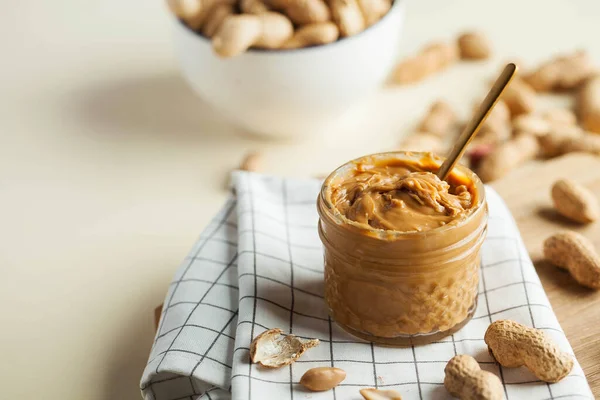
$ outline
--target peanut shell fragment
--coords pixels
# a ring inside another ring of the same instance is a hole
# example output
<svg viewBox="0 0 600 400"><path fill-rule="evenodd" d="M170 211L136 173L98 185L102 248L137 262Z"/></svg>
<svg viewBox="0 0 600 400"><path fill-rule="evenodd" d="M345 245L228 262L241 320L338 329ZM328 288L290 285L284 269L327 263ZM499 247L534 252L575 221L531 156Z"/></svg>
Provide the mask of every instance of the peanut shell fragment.
<svg viewBox="0 0 600 400"><path fill-rule="evenodd" d="M257 363L269 368L279 368L294 362L308 349L316 346L320 343L318 339L305 339L292 335L284 334L281 329L276 328L265 331L258 335L252 342L250 348L250 358L253 363Z"/></svg>

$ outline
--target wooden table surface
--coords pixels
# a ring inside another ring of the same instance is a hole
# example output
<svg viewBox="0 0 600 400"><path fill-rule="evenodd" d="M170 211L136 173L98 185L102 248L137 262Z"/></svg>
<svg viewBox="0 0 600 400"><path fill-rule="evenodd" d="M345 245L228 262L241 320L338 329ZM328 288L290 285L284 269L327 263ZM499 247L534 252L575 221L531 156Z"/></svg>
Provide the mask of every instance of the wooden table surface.
<svg viewBox="0 0 600 400"><path fill-rule="evenodd" d="M585 226L571 223L561 217L553 210L550 195L550 188L555 179L567 177L581 183L591 190L600 198L600 158L583 154L572 154L550 161L533 163L515 171L506 177L492 185L503 197L517 222L525 243L551 303L585 373L595 396L600 398L600 291L593 291L580 286L566 273L543 260L542 244L546 237L560 230L571 229L581 233L594 242L596 248L600 248L600 222Z"/></svg>

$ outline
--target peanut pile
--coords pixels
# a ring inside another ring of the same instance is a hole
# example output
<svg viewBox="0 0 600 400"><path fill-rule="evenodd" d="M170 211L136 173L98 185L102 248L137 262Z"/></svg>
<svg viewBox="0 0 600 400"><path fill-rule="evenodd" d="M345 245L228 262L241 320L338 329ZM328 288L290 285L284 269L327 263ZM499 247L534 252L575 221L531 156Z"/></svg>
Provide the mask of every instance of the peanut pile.
<svg viewBox="0 0 600 400"><path fill-rule="evenodd" d="M483 182L490 182L506 176L512 170L533 159L549 159L573 152L583 152L600 155L600 70L593 65L587 53L582 50L551 58L536 68L516 77L504 93L467 150L465 163L476 172ZM491 47L488 39L480 32L470 32L459 36L455 43L437 43L428 45L417 55L399 64L395 73L396 84L417 82L459 60L484 59L491 55ZM589 240L574 231L565 231L550 236L544 243L544 257L558 267L568 270L576 282L591 289L600 289L600 257ZM407 136L399 146L401 150L426 151L444 154L461 124L449 103L439 100L432 104L413 134ZM558 179L552 187L550 193L554 207L558 214L575 223L588 224L600 218L600 205L594 194L579 184L567 179ZM560 108L539 111L539 101L544 93L551 93L574 97L575 109Z"/></svg>
<svg viewBox="0 0 600 400"><path fill-rule="evenodd" d="M227 58L241 54L251 48L276 49L291 49L325 44L333 42L339 38L355 35L380 20L391 8L392 0L234 0L166 0L171 12L192 29L211 39L213 48L217 55Z"/></svg>
<svg viewBox="0 0 600 400"><path fill-rule="evenodd" d="M572 152L584 152L600 154L600 77L600 71L592 63L587 53L582 50L557 56L545 62L537 68L519 75L506 90L467 151L467 159L463 161L477 173L485 183L501 178L517 167L533 159L546 159ZM488 58L492 53L489 41L482 32L468 32L459 36L455 42L438 42L425 46L422 51L398 65L393 78L398 85L416 82L461 60L478 60ZM447 144L452 142L452 136L458 133L459 121L449 104L437 100L431 107L414 133L405 138L399 148L403 150L445 152ZM550 92L575 97L575 110L562 108L539 112L539 101L542 95Z"/></svg>

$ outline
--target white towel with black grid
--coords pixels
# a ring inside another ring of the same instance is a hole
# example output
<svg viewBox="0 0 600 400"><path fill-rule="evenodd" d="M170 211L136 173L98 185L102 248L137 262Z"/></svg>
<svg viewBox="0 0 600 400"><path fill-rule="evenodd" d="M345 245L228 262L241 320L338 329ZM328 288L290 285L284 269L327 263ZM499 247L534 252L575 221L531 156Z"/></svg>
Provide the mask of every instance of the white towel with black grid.
<svg viewBox="0 0 600 400"><path fill-rule="evenodd" d="M161 321L141 383L142 393L146 400L207 399L211 400L320 399L345 400L362 398L357 391L362 387L394 388L406 399L451 399L443 386L444 368L448 360L456 354L468 354L476 358L483 368L502 378L506 399L594 399L581 367L576 363L571 373L559 383L549 385L539 381L524 368L500 368L489 355L483 337L488 325L496 319L509 319L544 330L567 352L573 353L552 309L510 213L496 191L486 188L490 214L487 238L482 247L482 265L478 308L472 320L456 334L433 344L406 348L382 347L358 340L341 330L328 316L323 297L323 254L316 227L318 219L315 202L320 186L317 180L294 180L237 171L234 175L235 193L205 230L176 273L166 296ZM320 339L322 344L309 350L293 365L274 370L257 367L248 362L248 348L252 338L267 329L276 327L302 337ZM298 382L305 371L316 366L335 366L347 371L347 377L335 390L309 394Z"/></svg>

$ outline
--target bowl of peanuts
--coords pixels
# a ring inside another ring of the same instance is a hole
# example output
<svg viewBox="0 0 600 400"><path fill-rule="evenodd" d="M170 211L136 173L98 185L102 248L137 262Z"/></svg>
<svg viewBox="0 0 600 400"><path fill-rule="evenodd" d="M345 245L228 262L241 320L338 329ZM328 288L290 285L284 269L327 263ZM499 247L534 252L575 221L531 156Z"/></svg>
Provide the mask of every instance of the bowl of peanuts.
<svg viewBox="0 0 600 400"><path fill-rule="evenodd" d="M201 98L247 132L273 138L297 138L322 133L352 106L378 89L388 77L396 62L404 16L403 0L264 0L199 0L167 0L173 19L176 52L184 78Z"/></svg>

